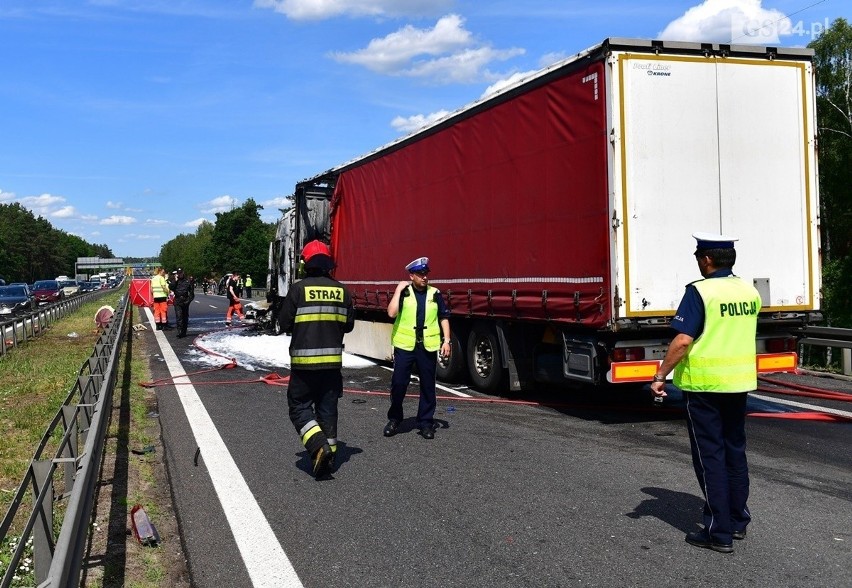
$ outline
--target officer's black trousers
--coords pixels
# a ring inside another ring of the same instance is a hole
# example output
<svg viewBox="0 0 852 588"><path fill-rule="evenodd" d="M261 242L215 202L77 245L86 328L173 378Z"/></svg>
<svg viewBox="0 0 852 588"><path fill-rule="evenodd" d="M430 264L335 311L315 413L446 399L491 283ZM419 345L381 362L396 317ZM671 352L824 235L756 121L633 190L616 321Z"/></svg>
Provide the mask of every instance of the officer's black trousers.
<svg viewBox="0 0 852 588"><path fill-rule="evenodd" d="M687 422L695 472L700 486L705 496L704 525L713 540L725 544L732 543L732 532L745 530L751 519L747 506L749 491L749 478L746 454L745 417L747 393L701 392L684 392L687 408Z"/></svg>
<svg viewBox="0 0 852 588"><path fill-rule="evenodd" d="M417 365L420 382L420 395L417 416L417 428L433 427L436 404L436 379L437 355L435 351L428 351L419 342L413 351L409 351L394 347L394 368L391 386L391 406L388 412L388 418L392 420L403 420L403 403L411 376L413 365Z"/></svg>
<svg viewBox="0 0 852 588"><path fill-rule="evenodd" d="M178 332L179 335L186 335L188 325L189 303L183 304L174 303L174 307L176 316L176 320Z"/></svg>

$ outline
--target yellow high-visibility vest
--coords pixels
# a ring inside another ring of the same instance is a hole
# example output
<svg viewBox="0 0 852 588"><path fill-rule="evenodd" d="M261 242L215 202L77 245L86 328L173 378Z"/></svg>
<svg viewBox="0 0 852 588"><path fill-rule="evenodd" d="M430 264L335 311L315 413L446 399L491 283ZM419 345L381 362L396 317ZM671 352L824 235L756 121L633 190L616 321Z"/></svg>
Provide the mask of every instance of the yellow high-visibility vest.
<svg viewBox="0 0 852 588"><path fill-rule="evenodd" d="M407 303L402 304L402 308L394 323L392 334L392 346L409 351L414 350L417 339L416 328L417 306L413 286L408 285L409 294ZM431 286L427 286L423 339L424 348L428 351L437 351L441 344L441 335L438 317L438 307L435 297L440 294L437 289Z"/></svg>
<svg viewBox="0 0 852 588"><path fill-rule="evenodd" d="M685 356L675 368L673 382L675 386L687 391L722 392L748 392L756 389L757 383L756 356L756 331L758 315L761 307L760 295L754 287L734 276L701 280L693 284L698 291L704 304L705 316L704 331L691 344Z"/></svg>

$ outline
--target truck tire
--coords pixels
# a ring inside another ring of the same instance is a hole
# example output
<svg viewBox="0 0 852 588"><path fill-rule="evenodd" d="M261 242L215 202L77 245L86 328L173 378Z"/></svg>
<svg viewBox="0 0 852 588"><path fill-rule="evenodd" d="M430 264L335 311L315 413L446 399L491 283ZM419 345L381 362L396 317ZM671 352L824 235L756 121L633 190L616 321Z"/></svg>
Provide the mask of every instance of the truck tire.
<svg viewBox="0 0 852 588"><path fill-rule="evenodd" d="M277 306L273 306L270 311L272 313L271 322L271 328L273 336L278 336L282 334L283 330L281 325L280 316L280 310Z"/></svg>
<svg viewBox="0 0 852 588"><path fill-rule="evenodd" d="M497 333L493 326L485 324L478 324L472 329L467 341L467 361L469 374L474 387L486 393L494 393L506 390L507 375L503 365L502 354Z"/></svg>
<svg viewBox="0 0 852 588"><path fill-rule="evenodd" d="M450 340L451 353L449 357L445 358L438 354L437 369L437 378L443 381L452 383L456 383L461 380L465 367L465 355L460 342L456 334L452 332Z"/></svg>

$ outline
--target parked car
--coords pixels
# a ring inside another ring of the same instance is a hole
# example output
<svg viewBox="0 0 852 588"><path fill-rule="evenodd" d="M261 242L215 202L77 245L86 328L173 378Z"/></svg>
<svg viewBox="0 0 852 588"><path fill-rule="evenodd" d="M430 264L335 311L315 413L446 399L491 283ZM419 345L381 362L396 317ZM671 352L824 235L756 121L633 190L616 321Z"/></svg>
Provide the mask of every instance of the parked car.
<svg viewBox="0 0 852 588"><path fill-rule="evenodd" d="M22 314L33 311L37 309L37 303L25 285L10 285L8 286L0 286L0 316L4 316Z"/></svg>
<svg viewBox="0 0 852 588"><path fill-rule="evenodd" d="M69 297L78 294L80 291L80 287L79 283L75 280L58 280L59 285L63 290L66 297Z"/></svg>
<svg viewBox="0 0 852 588"><path fill-rule="evenodd" d="M39 280L34 283L33 288L33 296L39 305L64 300L66 296L60 284L55 280Z"/></svg>

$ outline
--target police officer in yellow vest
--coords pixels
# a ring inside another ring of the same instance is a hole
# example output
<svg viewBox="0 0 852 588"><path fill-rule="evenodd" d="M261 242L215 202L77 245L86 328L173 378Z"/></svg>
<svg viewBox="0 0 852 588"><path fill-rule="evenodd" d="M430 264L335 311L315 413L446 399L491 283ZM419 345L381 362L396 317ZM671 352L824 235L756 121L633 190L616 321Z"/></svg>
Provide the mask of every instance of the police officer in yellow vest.
<svg viewBox="0 0 852 588"><path fill-rule="evenodd" d="M437 351L446 357L450 352L450 339L449 312L439 290L428 285L429 261L427 257L420 257L408 264L405 269L409 272L410 281L400 281L388 306L388 315L395 320L392 333L392 343L394 350L394 369L391 386L391 404L388 414L388 422L383 432L386 437L395 435L403 418L403 402L410 379L413 365L417 364L420 383L420 393L416 425L425 439L434 439L434 414L436 407L436 394L435 389L437 361Z"/></svg>
<svg viewBox="0 0 852 588"><path fill-rule="evenodd" d="M280 322L284 333L292 333L290 346L291 370L287 395L290 419L310 456L314 475L319 479L331 473L337 448L338 400L343 391L342 374L343 336L354 328L355 312L351 296L342 283L331 278L329 272L335 267L328 247L317 239L306 244L302 253L308 275L291 286L280 310Z"/></svg>
<svg viewBox="0 0 852 588"><path fill-rule="evenodd" d="M674 369L673 384L682 390L687 407L687 422L694 468L705 499L703 517L704 529L686 534L686 541L692 545L724 553L733 553L733 539L746 539L746 528L751 519L747 504L749 492L749 479L746 455L745 421L747 393L756 389L756 327L761 304L760 295L753 286L733 275L732 268L736 260L735 237L706 233L695 233L697 248L694 254L703 279L689 284L671 325L677 332L650 387L657 397L665 396L665 377Z"/></svg>

